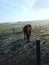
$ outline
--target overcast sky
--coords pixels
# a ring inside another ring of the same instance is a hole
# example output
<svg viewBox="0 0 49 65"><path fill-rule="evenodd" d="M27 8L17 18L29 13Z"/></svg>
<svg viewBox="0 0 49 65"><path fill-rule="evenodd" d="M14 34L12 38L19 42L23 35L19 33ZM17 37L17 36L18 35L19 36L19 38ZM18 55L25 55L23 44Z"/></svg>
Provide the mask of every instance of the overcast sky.
<svg viewBox="0 0 49 65"><path fill-rule="evenodd" d="M38 20L49 19L49 0L0 0L0 23L3 22L3 23L6 22L14 22L21 21L25 21Z"/></svg>

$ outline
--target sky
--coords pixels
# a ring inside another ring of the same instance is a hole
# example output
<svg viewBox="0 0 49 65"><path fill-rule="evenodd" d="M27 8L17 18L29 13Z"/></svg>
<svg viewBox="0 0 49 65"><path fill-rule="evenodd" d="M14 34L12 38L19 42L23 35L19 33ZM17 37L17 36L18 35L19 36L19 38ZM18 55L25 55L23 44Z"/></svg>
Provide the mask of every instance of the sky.
<svg viewBox="0 0 49 65"><path fill-rule="evenodd" d="M38 20L42 20L49 19L49 0L0 0L0 23L8 22L12 22L25 21L29 21Z"/></svg>

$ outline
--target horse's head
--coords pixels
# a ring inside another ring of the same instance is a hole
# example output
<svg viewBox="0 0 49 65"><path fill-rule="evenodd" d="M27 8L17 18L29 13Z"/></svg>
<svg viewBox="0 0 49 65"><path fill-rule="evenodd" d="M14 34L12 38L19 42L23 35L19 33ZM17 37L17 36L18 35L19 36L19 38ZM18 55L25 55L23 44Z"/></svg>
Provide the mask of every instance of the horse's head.
<svg viewBox="0 0 49 65"><path fill-rule="evenodd" d="M32 28L31 24L28 24L27 26L27 30L30 31L32 30Z"/></svg>

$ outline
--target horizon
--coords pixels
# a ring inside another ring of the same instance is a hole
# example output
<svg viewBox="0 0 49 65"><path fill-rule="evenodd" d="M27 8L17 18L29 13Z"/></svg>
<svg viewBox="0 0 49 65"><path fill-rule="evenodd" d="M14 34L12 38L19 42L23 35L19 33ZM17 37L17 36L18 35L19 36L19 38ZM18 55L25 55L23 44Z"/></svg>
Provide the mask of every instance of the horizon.
<svg viewBox="0 0 49 65"><path fill-rule="evenodd" d="M32 24L30 23L37 24L49 24L49 20L34 20L32 21L23 21L11 22L3 22L5 23L1 22L0 24L12 24L19 23L17 24L21 23L19 24L23 23L27 23Z"/></svg>
<svg viewBox="0 0 49 65"><path fill-rule="evenodd" d="M14 23L20 21L24 21L22 22L26 21L30 21L43 20L49 20L49 0L1 0L0 3L0 23Z"/></svg>

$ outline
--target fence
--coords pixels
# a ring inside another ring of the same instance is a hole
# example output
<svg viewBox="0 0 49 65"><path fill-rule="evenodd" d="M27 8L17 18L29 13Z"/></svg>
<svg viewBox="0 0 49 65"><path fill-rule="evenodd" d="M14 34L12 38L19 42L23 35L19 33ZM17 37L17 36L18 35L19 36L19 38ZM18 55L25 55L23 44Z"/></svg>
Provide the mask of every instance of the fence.
<svg viewBox="0 0 49 65"><path fill-rule="evenodd" d="M37 65L41 65L41 61L40 50L40 40L36 40L36 53L37 61Z"/></svg>

